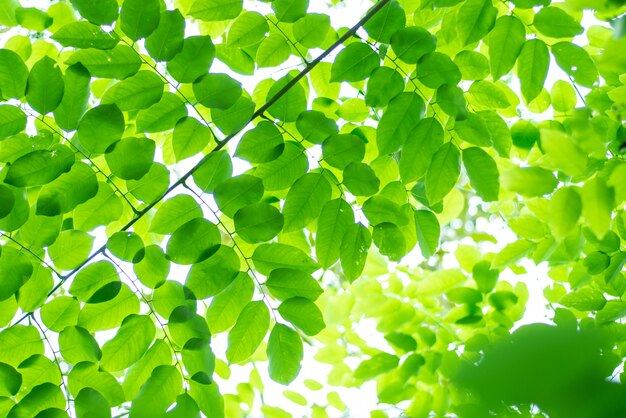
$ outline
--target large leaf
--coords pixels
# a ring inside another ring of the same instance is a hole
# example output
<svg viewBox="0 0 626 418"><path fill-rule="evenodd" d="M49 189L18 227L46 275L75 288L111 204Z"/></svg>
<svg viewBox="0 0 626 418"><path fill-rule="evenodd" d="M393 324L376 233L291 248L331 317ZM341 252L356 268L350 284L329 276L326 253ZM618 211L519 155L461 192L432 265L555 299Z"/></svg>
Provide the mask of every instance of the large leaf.
<svg viewBox="0 0 626 418"><path fill-rule="evenodd" d="M300 364L303 358L303 346L301 338L293 329L281 324L276 324L270 334L267 347L267 354L269 362L269 374L271 379L284 385L291 383L297 376L301 368Z"/></svg>
<svg viewBox="0 0 626 418"><path fill-rule="evenodd" d="M496 8L492 4L492 0L467 0L458 10L456 27L459 38L463 46L479 41L493 28L498 13Z"/></svg>
<svg viewBox="0 0 626 418"><path fill-rule="evenodd" d="M178 394L181 390L182 378L179 371L175 366L165 365L161 365L154 368L148 380L142 386L137 396L132 400L129 417L137 418L162 415L175 400Z"/></svg>
<svg viewBox="0 0 626 418"><path fill-rule="evenodd" d="M511 71L526 40L525 29L522 22L517 18L513 16L503 16L497 20L495 26L489 35L489 52L491 68L491 72L495 81Z"/></svg>
<svg viewBox="0 0 626 418"><path fill-rule="evenodd" d="M254 353L267 333L269 326L269 311L263 301L255 301L247 304L241 312L234 327L230 331L228 337L228 347L226 351L226 356L229 362L234 363L244 362Z"/></svg>
<svg viewBox="0 0 626 418"><path fill-rule="evenodd" d="M525 42L519 55L517 71L521 86L521 92L523 96L528 103L537 97L541 92L548 73L550 58L548 48L544 42L538 39L533 39Z"/></svg>
<svg viewBox="0 0 626 418"><path fill-rule="evenodd" d="M480 197L485 201L494 201L498 200L499 190L499 173L495 162L491 156L481 148L477 147L471 147L463 150L462 155L463 163L467 171L472 186Z"/></svg>
<svg viewBox="0 0 626 418"><path fill-rule="evenodd" d="M160 19L160 5L158 0L125 0L120 11L120 28L128 37L134 41L148 36L158 27Z"/></svg>
<svg viewBox="0 0 626 418"><path fill-rule="evenodd" d="M378 125L376 137L377 146L380 154L388 154L397 151L405 142L425 112L425 105L420 96L415 93L402 93L391 100Z"/></svg>
<svg viewBox="0 0 626 418"><path fill-rule="evenodd" d="M64 82L61 70L57 65L55 61L47 56L45 56L34 64L29 75L26 90L26 98L30 106L35 110L43 115L53 111L60 105L64 92Z"/></svg>

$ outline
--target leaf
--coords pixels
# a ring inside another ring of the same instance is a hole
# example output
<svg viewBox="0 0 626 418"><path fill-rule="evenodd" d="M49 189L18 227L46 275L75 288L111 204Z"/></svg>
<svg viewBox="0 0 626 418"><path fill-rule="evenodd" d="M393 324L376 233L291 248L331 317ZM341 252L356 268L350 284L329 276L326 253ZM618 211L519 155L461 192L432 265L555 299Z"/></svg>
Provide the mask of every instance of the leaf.
<svg viewBox="0 0 626 418"><path fill-rule="evenodd" d="M228 32L227 42L228 47L241 48L247 47L256 44L261 41L269 30L269 26L264 16L257 12L248 12L246 11L238 16L232 24Z"/></svg>
<svg viewBox="0 0 626 418"><path fill-rule="evenodd" d="M102 369L109 371L116 371L125 369L135 363L142 356L152 343L155 335L155 326L151 318L147 316L137 315L131 315L125 318L115 336L104 344L102 348L102 358L100 362Z"/></svg>
<svg viewBox="0 0 626 418"><path fill-rule="evenodd" d="M9 167L4 182L17 187L24 187L41 186L49 183L65 172L69 171L75 160L74 152L64 145L55 145L48 151L46 150L34 151L19 158Z"/></svg>
<svg viewBox="0 0 626 418"><path fill-rule="evenodd" d="M266 243L258 246L251 257L257 271L264 275L268 275L273 270L279 268L291 268L311 273L319 269L319 265L304 252L298 248L290 245L279 243Z"/></svg>
<svg viewBox="0 0 626 418"><path fill-rule="evenodd" d="M557 7L542 7L535 16L533 21L533 25L541 34L554 38L569 38L583 33L584 29L575 19L562 9Z"/></svg>
<svg viewBox="0 0 626 418"><path fill-rule="evenodd" d="M577 101L576 93L572 84L562 80L557 80L553 85L551 91L551 103L555 111L566 113L571 111L575 108Z"/></svg>
<svg viewBox="0 0 626 418"><path fill-rule="evenodd" d="M439 122L433 117L421 119L410 133L402 149L399 166L401 178L405 184L410 183L423 177L426 173L432 157L443 143L444 132Z"/></svg>
<svg viewBox="0 0 626 418"><path fill-rule="evenodd" d="M527 197L532 197L541 196L552 192L557 187L557 180L550 171L537 167L515 167L501 173L501 183L503 188L507 190L513 191Z"/></svg>
<svg viewBox="0 0 626 418"><path fill-rule="evenodd" d="M313 110L302 112L298 117L296 124L297 129L304 139L312 143L321 144L331 135L338 133L337 123L333 120L328 118L321 112Z"/></svg>
<svg viewBox="0 0 626 418"><path fill-rule="evenodd" d="M170 11L162 11L158 20L158 25L154 31L148 35L145 41L145 48L153 59L157 61L168 61L175 57L183 47L184 36L185 32L185 20L178 9Z"/></svg>
<svg viewBox="0 0 626 418"><path fill-rule="evenodd" d="M95 339L88 331L83 328L75 326L67 326L59 335L59 345L62 357L66 361L71 364L77 364L84 361L96 363L100 360L102 353L100 347Z"/></svg>
<svg viewBox="0 0 626 418"><path fill-rule="evenodd" d="M94 237L82 231L74 230L67 230L61 232L55 242L48 249L48 255L56 267L61 270L71 270L77 267L86 260L90 253L94 241Z"/></svg>
<svg viewBox="0 0 626 418"><path fill-rule="evenodd" d="M8 49L0 49L0 93L5 99L12 98L21 99L24 95L29 75L29 71L22 59L18 54Z"/></svg>
<svg viewBox="0 0 626 418"><path fill-rule="evenodd" d="M124 116L120 109L114 104L96 106L91 109L83 116L78 125L77 134L81 145L90 152L96 154L104 153L111 144L121 139L125 125Z"/></svg>
<svg viewBox="0 0 626 418"><path fill-rule="evenodd" d="M291 47L287 40L282 35L276 34L271 34L262 40L257 50L256 57L256 61L258 68L275 67L286 61L291 56Z"/></svg>
<svg viewBox="0 0 626 418"><path fill-rule="evenodd" d="M283 216L276 207L265 203L256 203L244 207L238 210L234 215L235 229L236 233L249 243L257 243L269 241L279 234L283 228L284 222Z"/></svg>
<svg viewBox="0 0 626 418"><path fill-rule="evenodd" d="M482 80L488 77L490 70L490 66L489 61L485 55L475 51L471 51L463 50L454 57L454 62L460 70L463 80Z"/></svg>
<svg viewBox="0 0 626 418"><path fill-rule="evenodd" d="M172 140L173 151L177 161L181 161L198 153L204 149L212 138L210 129L201 123L197 119L190 117L184 117L177 122L174 129Z"/></svg>
<svg viewBox="0 0 626 418"><path fill-rule="evenodd" d="M308 48L314 48L321 47L331 27L330 17L325 14L309 13L294 22L293 27L293 32L294 40L299 43ZM257 63L259 60L259 52L257 52ZM280 39L284 39L281 35Z"/></svg>
<svg viewBox="0 0 626 418"><path fill-rule="evenodd" d="M110 406L107 401L99 392L91 388L85 388L80 391L76 397L75 402L76 415L81 417L86 416L97 418L106 418L111 417Z"/></svg>
<svg viewBox="0 0 626 418"><path fill-rule="evenodd" d="M212 334L216 334L225 331L234 325L241 312L247 304L251 301L254 291L254 283L248 274L244 273L239 273L235 279L223 290L213 298L210 305L207 310L207 322Z"/></svg>
<svg viewBox="0 0 626 418"><path fill-rule="evenodd" d="M581 214L583 204L579 193L573 187L562 187L553 194L548 205L548 224L555 238L560 239L565 238L575 227Z"/></svg>
<svg viewBox="0 0 626 418"><path fill-rule="evenodd" d="M609 229L611 218L611 212L614 205L614 193L613 188L609 187L603 179L599 177L595 177L585 182L581 190L581 195L583 204L582 213L586 223L598 239L602 239Z"/></svg>
<svg viewBox="0 0 626 418"><path fill-rule="evenodd" d="M379 67L372 71L367 83L367 88L365 96L366 105L373 107L382 107L387 106L390 101L404 90L404 80L398 72L388 67Z"/></svg>
<svg viewBox="0 0 626 418"><path fill-rule="evenodd" d="M128 399L134 399L145 381L149 378L153 370L157 367L163 365L170 365L172 362L172 354L170 349L165 341L157 338L152 345L140 359L129 368L125 376L122 384L123 392Z"/></svg>
<svg viewBox="0 0 626 418"><path fill-rule="evenodd" d="M283 214L285 218L283 230L289 232L305 227L310 222L318 217L321 212L323 205L331 198L331 188L330 184L324 175L320 173L308 173L298 179L290 189L285 199L285 203L283 209Z"/></svg>
<svg viewBox="0 0 626 418"><path fill-rule="evenodd" d="M164 84L161 78L152 71L143 70L121 81L106 91L100 103L107 104L115 104L121 110L125 111L139 109L145 109L158 102L163 94L163 90Z"/></svg>
<svg viewBox="0 0 626 418"><path fill-rule="evenodd" d="M399 363L399 357L385 353L380 353L373 356L369 359L361 362L354 372L354 378L357 379L369 380L383 373L387 373L397 367Z"/></svg>
<svg viewBox="0 0 626 418"><path fill-rule="evenodd" d="M458 36L463 46L479 41L490 32L494 25L498 13L497 9L493 6L491 0L467 0L458 10L456 27Z"/></svg>
<svg viewBox="0 0 626 418"><path fill-rule="evenodd" d="M274 0L272 3L272 7L278 20L287 23L292 23L305 16L309 4L309 0Z"/></svg>
<svg viewBox="0 0 626 418"><path fill-rule="evenodd" d="M473 99L477 101L480 105L491 108L498 109L509 108L511 104L504 91L495 84L484 80L479 80L472 83L468 92L472 95Z"/></svg>
<svg viewBox="0 0 626 418"><path fill-rule="evenodd" d="M340 198L328 201L323 207L318 219L316 235L316 255L322 268L327 269L339 259L340 253L341 240L345 232L350 225L354 224L354 214L351 206L344 200Z"/></svg>
<svg viewBox="0 0 626 418"><path fill-rule="evenodd" d="M15 17L18 24L26 29L42 32L52 24L53 20L47 13L37 8L27 7L28 8L21 7L15 8Z"/></svg>
<svg viewBox="0 0 626 418"><path fill-rule="evenodd" d="M4 139L22 132L26 127L27 120L26 115L20 108L10 105L0 105L0 139Z"/></svg>
<svg viewBox="0 0 626 418"><path fill-rule="evenodd" d="M25 360L36 354L44 354L44 349L43 342L40 335L35 326L31 325L27 326L16 324L8 328L3 329L0 333L0 361L14 367L16 367Z"/></svg>
<svg viewBox="0 0 626 418"><path fill-rule="evenodd" d="M20 373L11 366L4 363L0 363L0 395L8 397L15 395L19 390L21 386L22 382L22 377Z"/></svg>
<svg viewBox="0 0 626 418"><path fill-rule="evenodd" d="M89 48L104 49L110 49L116 46L119 41L119 39L111 34L103 31L99 26L83 21L79 21L66 24L56 31L51 38L60 43L62 46L83 49Z"/></svg>
<svg viewBox="0 0 626 418"><path fill-rule="evenodd" d="M243 6L243 0L195 0L192 4L188 12L188 14L198 19L209 22L227 20L235 18L241 13Z"/></svg>
<svg viewBox="0 0 626 418"><path fill-rule="evenodd" d="M291 76L287 75L274 83L270 88L265 99L269 102L275 97L279 97L268 109L268 113L275 118L285 122L295 122L301 113L307 110L307 99L305 91L300 83L294 85L287 91L280 95L279 94L292 80Z"/></svg>
<svg viewBox="0 0 626 418"><path fill-rule="evenodd" d="M372 71L379 66L380 62L379 58L372 48L364 43L356 42L348 45L337 55L331 69L330 82L337 82L346 81L350 82L361 81L368 77Z"/></svg>
<svg viewBox="0 0 626 418"><path fill-rule="evenodd" d="M158 365L152 372L148 380L142 386L138 394L133 400L131 405L129 418L140 418L150 416L158 416L164 414L171 404L175 401L178 394L181 390L182 378L178 370L175 366L167 365Z"/></svg>
<svg viewBox="0 0 626 418"><path fill-rule="evenodd" d="M66 131L72 131L77 129L79 122L87 110L87 108L90 92L90 75L86 69L79 63L67 67L64 77L64 94L60 104L53 112L57 124L62 129Z"/></svg>
<svg viewBox="0 0 626 418"><path fill-rule="evenodd" d="M148 133L163 132L174 128L179 121L187 116L187 110L186 105L179 96L169 92L164 92L159 101L153 104L149 107L140 111L137 116L136 123L137 130Z"/></svg>
<svg viewBox="0 0 626 418"><path fill-rule="evenodd" d="M427 259L434 255L439 245L440 229L440 224L436 217L432 212L425 210L418 210L414 213L417 236L420 249L423 257Z"/></svg>
<svg viewBox="0 0 626 418"><path fill-rule="evenodd" d="M287 268L279 268L272 271L269 275L265 285L273 296L280 300L284 300L295 297L302 297L314 301L324 292L316 280L309 273L298 270Z"/></svg>
<svg viewBox="0 0 626 418"><path fill-rule="evenodd" d="M444 144L436 151L426 174L426 194L428 201L433 203L441 201L452 189L456 183L460 173L460 153L458 149L451 141Z"/></svg>
<svg viewBox="0 0 626 418"><path fill-rule="evenodd" d="M176 195L162 203L155 215L148 231L159 234L171 234L182 225L195 218L201 218L203 214L202 210L196 201L190 195Z"/></svg>
<svg viewBox="0 0 626 418"><path fill-rule="evenodd" d="M278 306L278 311L283 318L288 321L301 330L307 335L312 336L317 334L323 330L326 326L323 319L322 314L317 306L307 298L295 297L286 300Z"/></svg>
<svg viewBox="0 0 626 418"><path fill-rule="evenodd" d="M444 84L448 84L455 85L459 83L461 79L461 72L454 62L445 54L437 52L429 52L421 57L417 63L415 74L416 78L427 87L435 89Z"/></svg>
<svg viewBox="0 0 626 418"><path fill-rule="evenodd" d="M506 246L496 255L492 261L491 266L492 269L506 267L519 261L530 254L535 249L536 245L534 242L527 240L519 240Z"/></svg>
<svg viewBox="0 0 626 418"><path fill-rule="evenodd" d="M177 264L194 264L204 260L217 251L219 245L221 240L220 232L215 224L203 218L194 218L176 229L168 242L166 254L168 258Z"/></svg>
<svg viewBox="0 0 626 418"><path fill-rule="evenodd" d="M585 287L573 291L567 294L560 299L558 303L564 306L582 311L591 311L600 310L605 306L607 302L602 292L598 290L589 287Z"/></svg>
<svg viewBox="0 0 626 418"><path fill-rule="evenodd" d="M123 212L123 205L121 199L117 196L112 188L107 183L99 182L97 194L86 202L77 206L74 212L74 225L77 230L89 231L98 226L103 225L107 225L114 221L119 220Z"/></svg>
<svg viewBox="0 0 626 418"><path fill-rule="evenodd" d="M119 7L115 0L71 0L72 5L80 14L83 17L95 25L100 25L111 24L117 19Z"/></svg>
<svg viewBox="0 0 626 418"><path fill-rule="evenodd" d="M203 261L192 266L186 279L185 284L193 293L197 299L204 299L210 296L214 296L218 294L233 282L239 272L240 264L239 258L233 248L221 245L210 257Z"/></svg>
<svg viewBox="0 0 626 418"><path fill-rule="evenodd" d="M255 110L255 104L248 98L242 95L232 106L225 110L214 108L211 110L211 114L213 122L224 135L231 135L236 133L243 129L249 122Z"/></svg>
<svg viewBox="0 0 626 418"><path fill-rule="evenodd" d="M346 231L342 239L340 249L340 258L343 271L347 279L352 282L358 278L363 271L368 254L369 249L371 245L371 234L360 222L349 227Z"/></svg>
<svg viewBox="0 0 626 418"><path fill-rule="evenodd" d="M215 57L216 52L210 36L192 36L184 39L181 50L171 59L167 62L167 71L174 79L181 83L192 83L203 74L207 74Z"/></svg>
<svg viewBox="0 0 626 418"><path fill-rule="evenodd" d="M235 325L228 334L228 347L226 351L226 357L230 363L242 363L253 355L267 333L269 326L269 311L263 301L254 301L247 304L241 312Z"/></svg>
<svg viewBox="0 0 626 418"><path fill-rule="evenodd" d="M569 42L560 42L551 46L551 50L558 66L569 75L573 78L576 83L585 87L592 87L596 82L598 78L598 72L595 64L585 49L579 46Z"/></svg>
<svg viewBox="0 0 626 418"><path fill-rule="evenodd" d="M471 147L463 150L462 155L463 163L467 171L472 186L480 197L486 202L498 200L499 192L499 174L498 169L494 160L489 154L479 147Z"/></svg>
<svg viewBox="0 0 626 418"><path fill-rule="evenodd" d="M378 192L380 185L380 181L376 176L375 172L369 165L362 163L350 163L345 169L343 174L343 183L348 190L355 196L371 196Z"/></svg>
<svg viewBox="0 0 626 418"><path fill-rule="evenodd" d="M148 173L152 165L156 147L155 142L147 138L125 138L112 144L107 150L105 157L107 164L114 175L125 180L138 180Z"/></svg>
<svg viewBox="0 0 626 418"><path fill-rule="evenodd" d="M68 296L62 296L54 299L44 305L41 310L41 315L42 321L46 326L49 329L56 332L62 331L66 326L75 325L77 321L80 310L80 304L76 299Z"/></svg>
<svg viewBox="0 0 626 418"><path fill-rule="evenodd" d="M90 331L94 331L107 330L119 327L123 320L129 315L139 313L140 305L137 297L126 284L122 284L120 291L113 299L105 302L94 304L87 304L81 309L78 320L78 325Z"/></svg>
<svg viewBox="0 0 626 418"><path fill-rule="evenodd" d="M108 50L100 50L91 48L78 51L71 55L66 64L70 65L81 63L89 72L92 77L108 78L123 79L136 73L139 69L141 65L141 58L133 49L126 45L119 44L112 49Z"/></svg>
<svg viewBox="0 0 626 418"><path fill-rule="evenodd" d="M65 398L59 386L51 383L44 383L35 387L17 404L13 407L9 413L8 417L22 417L35 416L40 412L49 408L55 408L64 409L66 403Z"/></svg>
<svg viewBox="0 0 626 418"><path fill-rule="evenodd" d="M301 362L303 358L303 345L300 337L293 329L281 324L276 324L271 331L267 347L267 354L269 362L268 372L271 379L280 384L287 385L293 381L297 376L301 368Z"/></svg>
<svg viewBox="0 0 626 418"><path fill-rule="evenodd" d="M474 113L468 113L467 119L455 122L454 128L461 139L472 144L480 146L492 146L492 137L490 132L484 119Z"/></svg>
<svg viewBox="0 0 626 418"><path fill-rule="evenodd" d="M140 39L145 38L157 29L160 19L160 6L158 0L125 0L121 7L120 16L120 28L131 40L136 41Z"/></svg>
<svg viewBox="0 0 626 418"><path fill-rule="evenodd" d="M34 64L28 77L25 96L28 103L33 109L43 115L51 112L57 108L61 102L64 92L64 84L62 72L54 60L46 55Z"/></svg>
<svg viewBox="0 0 626 418"><path fill-rule="evenodd" d="M112 406L119 406L125 399L125 395L121 386L113 376L107 372L99 370L97 364L87 362L83 362L74 366L71 370L68 376L68 386L71 393L76 396L85 388L91 388L99 392L107 401Z"/></svg>
<svg viewBox="0 0 626 418"><path fill-rule="evenodd" d="M491 69L491 73L496 81L511 71L525 43L526 39L525 29L521 21L516 16L502 16L497 20L493 29L490 33L488 38L489 46L489 54Z"/></svg>
<svg viewBox="0 0 626 418"><path fill-rule="evenodd" d="M548 72L550 62L550 58L548 48L544 42L538 39L532 39L525 42L519 55L518 62L517 73L520 80L521 93L528 104L539 95L543 88Z"/></svg>
<svg viewBox="0 0 626 418"><path fill-rule="evenodd" d="M235 156L246 160L252 163L262 163L275 160L283 151L285 147L283 137L277 127L272 123L268 121L261 121L252 129L247 131L242 137L238 144L235 152Z"/></svg>
<svg viewBox="0 0 626 418"><path fill-rule="evenodd" d="M400 261L404 255L406 255L409 250L404 236L400 228L395 224L387 222L383 222L374 226L372 237L374 243L379 250L381 254L388 257L390 261Z"/></svg>
<svg viewBox="0 0 626 418"><path fill-rule="evenodd" d="M82 302L86 302L90 300L98 290L109 283L114 282L119 282L119 275L114 265L107 261L102 260L93 263L86 266L77 273L69 289L70 294Z"/></svg>
<svg viewBox="0 0 626 418"><path fill-rule="evenodd" d="M399 30L404 28L406 23L406 15L401 5L397 1L392 0L384 6L368 21L363 25L363 27L371 38L381 43L389 43L392 36Z"/></svg>
<svg viewBox="0 0 626 418"><path fill-rule="evenodd" d="M145 253L145 249L143 241L139 235L133 232L119 231L112 235L107 242L107 249L116 257L124 261L135 263L141 261Z"/></svg>
<svg viewBox="0 0 626 418"><path fill-rule="evenodd" d="M237 211L243 207L260 201L264 191L263 184L260 178L252 175L245 174L230 178L219 184L215 189L213 196L221 212L232 218Z"/></svg>
<svg viewBox="0 0 626 418"><path fill-rule="evenodd" d="M405 226L409 221L407 216L398 203L386 197L379 195L370 198L364 203L362 209L363 213L367 218L370 224L374 226L383 223L392 223L398 226Z"/></svg>
<svg viewBox="0 0 626 418"><path fill-rule="evenodd" d="M459 87L448 84L443 84L437 89L436 98L437 103L444 112L458 120L463 120L468 116L467 108L463 90Z"/></svg>
<svg viewBox="0 0 626 418"><path fill-rule="evenodd" d="M376 132L376 141L380 155L396 152L406 141L411 132L416 126L425 113L425 105L420 96L415 93L402 93L391 100L378 125Z"/></svg>
<svg viewBox="0 0 626 418"><path fill-rule="evenodd" d="M229 154L224 149L216 152L212 152L205 157L199 164L198 168L194 171L193 175L194 183L205 192L209 193L214 191L215 187L231 177L233 168Z"/></svg>
<svg viewBox="0 0 626 418"><path fill-rule="evenodd" d="M577 177L582 175L587 171L587 167L589 160L587 154L581 151L574 141L566 134L560 131L549 129L541 129L541 145L544 152L553 167L572 177Z"/></svg>

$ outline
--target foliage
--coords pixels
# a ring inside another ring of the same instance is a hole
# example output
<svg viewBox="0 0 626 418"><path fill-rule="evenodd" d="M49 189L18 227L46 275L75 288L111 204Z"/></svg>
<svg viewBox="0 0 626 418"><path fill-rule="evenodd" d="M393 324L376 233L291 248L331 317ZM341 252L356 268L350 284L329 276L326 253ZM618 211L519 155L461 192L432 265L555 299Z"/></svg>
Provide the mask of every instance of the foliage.
<svg viewBox="0 0 626 418"><path fill-rule="evenodd" d="M290 416L283 408L305 416L353 415L349 388L365 387L361 399L378 403L371 416L542 416L602 416L618 416L624 407L621 386L604 381L623 363L626 337L625 265L626 217L624 206L626 124L626 31L624 0L379 0L350 28L337 26L335 18L347 10L341 0L318 13L323 2L303 0L91 0L51 1L47 9L29 7L26 0L0 0L4 42L0 59L0 416L17 417L183 417ZM548 276L539 281L554 327L536 325L511 332L524 315L529 293L527 270ZM609 24L581 25L590 15ZM563 405L564 393L579 403ZM289 406L274 406L284 396Z"/></svg>

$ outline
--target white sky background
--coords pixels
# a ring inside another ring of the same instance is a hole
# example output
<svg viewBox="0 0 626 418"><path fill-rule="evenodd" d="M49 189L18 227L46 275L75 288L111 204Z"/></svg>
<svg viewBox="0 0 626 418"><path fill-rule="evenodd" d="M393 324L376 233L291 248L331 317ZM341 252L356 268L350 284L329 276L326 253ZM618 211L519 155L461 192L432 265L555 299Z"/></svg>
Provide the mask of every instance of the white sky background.
<svg viewBox="0 0 626 418"><path fill-rule="evenodd" d="M308 389L303 385L303 380L308 378L324 382L330 367L312 360L314 351L305 345L305 357L299 377L287 388L271 381L267 373L267 363L260 364L258 368L265 386L264 399L267 404L281 407L299 416L305 417L310 416L310 407L301 407L286 399L282 394L283 390L288 389L303 394L311 404L326 405L327 388L315 392ZM551 315L543 295L543 288L551 283L545 266L535 267L531 261L522 263L529 273L518 277L507 270L500 277L512 282L523 280L528 285L530 295L525 316L519 324L537 322L548 322ZM373 4L370 0L345 0L342 4L329 8L324 0L310 0L309 12L325 13L331 17L332 27L336 28L353 26ZM375 383L369 381L360 388L328 388L339 392L344 403L349 406L349 417L368 417L371 410L377 409ZM250 95L260 80L270 77L277 79L285 73L274 68L258 70L254 76L243 77L230 71L227 67L216 60L210 71L228 73L241 82ZM502 220L489 221L479 222L479 228L499 239L497 244L488 250L495 251L516 239L514 234L510 232ZM238 383L247 381L251 367L233 365L231 369L231 378L223 380L215 376L222 393L237 393L236 387ZM372 346L392 352L375 328L376 324L372 321L364 321L359 327L359 333L363 338L370 334ZM225 358L227 332L213 337L212 347L219 357ZM548 90L557 79L567 79L564 73L560 71L553 59L546 86ZM269 4L246 0L245 8L263 13L272 12ZM172 265L169 279L184 282L188 268ZM36 7L46 10L51 1L46 0L21 0L23 7ZM200 157L187 159L181 164L177 164L175 174L182 174L198 161ZM106 242L105 228L98 228L96 232L96 241L93 248L98 248ZM591 13L586 13L582 24L586 28L599 23ZM405 258L411 265L422 260L417 250ZM292 69L292 65L300 63L300 59L294 55L280 67ZM243 172L250 166L234 158L236 173ZM523 115L538 120L549 118L551 114L529 114L524 111ZM7 33L0 33L0 46L16 32L12 30ZM197 27L188 23L186 36L198 34ZM332 417L342 416L340 412L330 406L326 412ZM250 416L261 417L259 410L260 403L257 396L255 404L255 412ZM98 333L99 340L109 339L113 333ZM586 44L587 39L583 35L576 38L575 43ZM132 273L132 265L122 262L125 271ZM399 416L400 410L389 409L389 416ZM511 85L515 91L520 91L515 76ZM311 50L312 59L317 56L322 50ZM453 251L454 243L448 243L443 246ZM204 207L208 219L212 219L213 215ZM358 364L349 360L349 367L354 368ZM205 195L204 199L212 203L212 198ZM312 167L318 163L312 158ZM234 150L235 140L229 149ZM336 50L331 56L336 55L340 50ZM52 338L57 335L50 332ZM157 152L157 159L162 158ZM583 103L579 97L579 105Z"/></svg>

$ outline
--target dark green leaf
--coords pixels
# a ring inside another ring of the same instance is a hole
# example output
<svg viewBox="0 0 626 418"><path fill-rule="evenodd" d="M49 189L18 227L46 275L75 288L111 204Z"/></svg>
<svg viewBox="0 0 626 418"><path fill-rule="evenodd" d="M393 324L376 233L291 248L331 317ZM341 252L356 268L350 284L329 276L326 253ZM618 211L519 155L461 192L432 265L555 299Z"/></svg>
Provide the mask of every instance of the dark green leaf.
<svg viewBox="0 0 626 418"><path fill-rule="evenodd" d="M137 180L147 174L153 162L156 146L155 142L147 138L125 138L109 146L107 150L105 157L107 163L113 174L125 180Z"/></svg>
<svg viewBox="0 0 626 418"><path fill-rule="evenodd" d="M48 151L46 150L34 151L19 158L15 162L9 166L5 179L5 183L18 187L28 187L45 185L51 182L65 172L69 171L75 160L74 152L69 148L64 145L55 145Z"/></svg>
<svg viewBox="0 0 626 418"><path fill-rule="evenodd" d="M362 273L371 243L371 235L367 228L358 223L349 227L342 238L340 250L340 258L343 271L347 279L352 282L358 278Z"/></svg>
<svg viewBox="0 0 626 418"><path fill-rule="evenodd" d="M215 48L209 36L192 36L184 39L182 48L178 54L172 59L168 61L167 68L168 73L176 80L181 83L192 83L200 76L207 73L212 63L215 56Z"/></svg>
<svg viewBox="0 0 626 418"><path fill-rule="evenodd" d="M499 192L499 173L495 162L491 156L485 151L478 147L472 147L463 149L462 154L463 163L465 167L472 186L480 197L486 202L498 200Z"/></svg>
<svg viewBox="0 0 626 418"><path fill-rule="evenodd" d="M81 145L90 152L96 154L104 153L111 144L121 139L125 126L124 115L116 105L111 104L109 105L102 105L92 108L83 116L78 125L77 134Z"/></svg>
<svg viewBox="0 0 626 418"><path fill-rule="evenodd" d="M406 92L400 94L391 100L380 121L376 133L376 139L379 152L381 155L396 152L406 141L411 132L417 125L425 112L425 104L421 97L415 93Z"/></svg>
<svg viewBox="0 0 626 418"><path fill-rule="evenodd" d="M440 201L452 190L458 179L460 172L460 154L458 148L451 141L442 145L433 156L432 161L428 169L425 182L426 188L426 196L429 202L435 203Z"/></svg>

